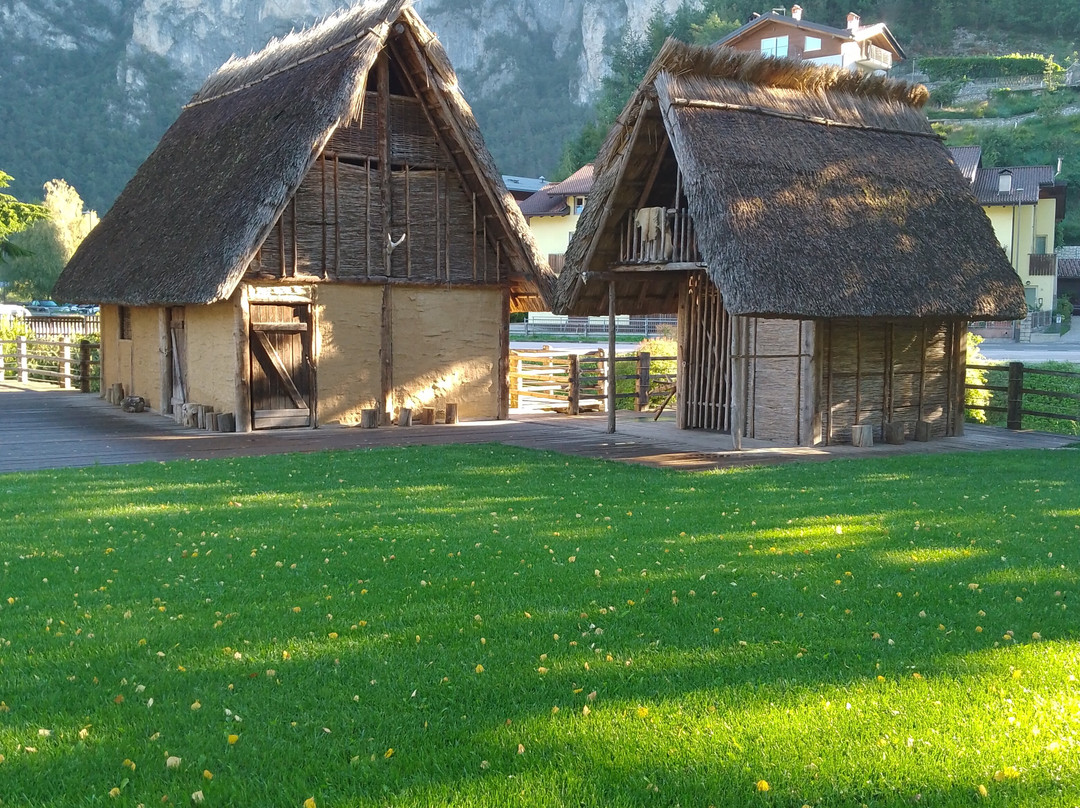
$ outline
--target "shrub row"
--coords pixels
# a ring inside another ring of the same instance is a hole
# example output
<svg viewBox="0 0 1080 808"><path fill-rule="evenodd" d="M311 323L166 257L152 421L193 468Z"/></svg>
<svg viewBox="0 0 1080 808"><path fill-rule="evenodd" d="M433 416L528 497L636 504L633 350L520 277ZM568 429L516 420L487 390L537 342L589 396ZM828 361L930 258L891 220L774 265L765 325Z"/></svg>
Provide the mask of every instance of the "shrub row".
<svg viewBox="0 0 1080 808"><path fill-rule="evenodd" d="M918 59L918 67L933 81L939 81L1043 75L1047 69L1055 73L1063 71L1062 67L1054 62L1053 58L1037 54L1014 54L1005 56L929 57Z"/></svg>

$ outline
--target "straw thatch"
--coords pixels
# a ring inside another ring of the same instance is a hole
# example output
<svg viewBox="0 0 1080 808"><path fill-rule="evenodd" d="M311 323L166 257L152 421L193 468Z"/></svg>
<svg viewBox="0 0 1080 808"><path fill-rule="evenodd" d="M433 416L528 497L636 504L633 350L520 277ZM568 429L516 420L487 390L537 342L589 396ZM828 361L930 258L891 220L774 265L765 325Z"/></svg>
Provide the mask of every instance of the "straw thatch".
<svg viewBox="0 0 1080 808"><path fill-rule="evenodd" d="M730 314L784 317L901 317L1012 318L1024 314L1023 290L998 245L991 226L920 109L927 97L925 88L851 72L723 49L703 49L668 41L610 134L598 158L597 179L569 249L554 310L593 315L606 311L606 283L588 283L588 274L615 270L618 308L631 313L645 303L672 311L682 275L618 271L618 224L637 203L649 168L669 142L681 174L703 261Z"/></svg>
<svg viewBox="0 0 1080 808"><path fill-rule="evenodd" d="M344 10L311 29L276 40L256 55L230 60L206 81L69 263L55 287L54 295L63 300L138 305L175 305L209 303L229 298L257 251L335 131L355 121L361 113L370 69L391 37L411 37L417 58L425 60L424 90L442 94L440 109L432 112L456 152L470 153L466 165L478 167L462 177L494 221L516 293L532 300L515 307L542 308L540 298L549 294L554 281L488 152L441 44L404 0L378 0Z"/></svg>

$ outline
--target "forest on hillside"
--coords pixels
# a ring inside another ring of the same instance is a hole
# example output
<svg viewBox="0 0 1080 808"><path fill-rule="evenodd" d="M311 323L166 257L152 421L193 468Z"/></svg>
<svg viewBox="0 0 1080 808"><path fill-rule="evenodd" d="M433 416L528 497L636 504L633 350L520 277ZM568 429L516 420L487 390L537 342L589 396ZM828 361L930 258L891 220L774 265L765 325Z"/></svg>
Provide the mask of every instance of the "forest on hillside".
<svg viewBox="0 0 1080 808"><path fill-rule="evenodd" d="M90 206L103 213L175 117L188 96L178 73L162 59L143 58L135 64L122 48L127 32L109 30L110 35L72 50L39 49L18 38L8 38L0 50L0 169L15 177L11 190L21 199L40 202L44 182L55 177L71 182ZM562 60L553 60L536 39L506 37L488 44L507 52L506 64L525 66L506 78L505 99L482 100L476 90L491 77L463 73L460 79L497 162L508 173L533 173L553 177L567 174L592 157L605 132L666 36L708 44L734 29L753 12L770 10L758 0L702 0L696 9L685 6L671 18L655 13L644 35L615 37L608 45L611 70L592 109L581 107L567 91L576 60L572 48ZM861 14L865 22L886 21L911 56L954 53L1006 53L1014 51L1053 53L1062 65L1074 58L1080 36L1077 0L807 0L803 4L807 20L841 26L849 10ZM73 5L66 24L106 29L117 26L117 17L109 18L98 1ZM1080 134L1054 133L1055 146L1080 154ZM134 93L120 79L132 69L146 80ZM997 153L1026 156L1020 146L995 148Z"/></svg>

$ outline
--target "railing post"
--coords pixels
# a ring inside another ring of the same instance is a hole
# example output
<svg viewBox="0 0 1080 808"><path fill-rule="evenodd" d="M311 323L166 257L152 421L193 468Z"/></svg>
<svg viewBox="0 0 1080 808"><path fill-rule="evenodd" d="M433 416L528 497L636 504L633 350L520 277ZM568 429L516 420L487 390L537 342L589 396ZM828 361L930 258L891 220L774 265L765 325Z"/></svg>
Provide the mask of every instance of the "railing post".
<svg viewBox="0 0 1080 808"><path fill-rule="evenodd" d="M29 382L27 347L27 338L24 336L16 336L16 349L17 371L19 381L24 384Z"/></svg>
<svg viewBox="0 0 1080 808"><path fill-rule="evenodd" d="M62 358L61 367L62 376L61 381L62 388L67 390L72 388L71 367L71 343L65 338L61 343Z"/></svg>
<svg viewBox="0 0 1080 808"><path fill-rule="evenodd" d="M1022 429L1023 387L1023 364L1019 362L1009 362L1007 396L1007 409L1006 424L1008 429L1017 430Z"/></svg>
<svg viewBox="0 0 1080 808"><path fill-rule="evenodd" d="M638 356L637 379L637 411L647 410L649 405L649 393L651 385L651 353L646 351L641 351Z"/></svg>
<svg viewBox="0 0 1080 808"><path fill-rule="evenodd" d="M580 413L581 384L579 355L575 353L569 355L568 375L569 379L568 396L568 415L576 415Z"/></svg>
<svg viewBox="0 0 1080 808"><path fill-rule="evenodd" d="M79 386L80 392L86 393L90 393L90 374L91 344L89 340L84 339L80 341L79 358Z"/></svg>

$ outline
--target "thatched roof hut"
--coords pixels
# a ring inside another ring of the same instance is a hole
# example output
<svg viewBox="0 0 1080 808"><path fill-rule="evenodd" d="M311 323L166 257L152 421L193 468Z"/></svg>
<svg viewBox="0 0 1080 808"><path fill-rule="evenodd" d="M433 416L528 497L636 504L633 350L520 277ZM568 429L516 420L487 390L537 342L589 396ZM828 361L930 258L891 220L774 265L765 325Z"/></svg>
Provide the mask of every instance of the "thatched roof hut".
<svg viewBox="0 0 1080 808"><path fill-rule="evenodd" d="M492 161L442 46L405 0L379 0L344 10L309 30L283 37L253 56L231 59L206 81L66 267L54 290L56 298L73 301L143 305L205 304L229 299L259 249L334 133L361 118L371 69L390 37L406 35L411 44L399 53L404 69L428 81L429 110L471 192L477 195L478 215L493 221L511 274L513 309L541 309L554 279Z"/></svg>
<svg viewBox="0 0 1080 808"><path fill-rule="evenodd" d="M614 279L619 313L675 312L679 285L667 266L623 272L619 224L639 206L658 175L679 173L703 264L730 314L790 318L876 317L1006 319L1024 316L1023 289L997 244L992 227L921 110L927 96L925 88L836 69L717 48L701 48L668 41L609 135L596 164L597 178L567 255L553 310L577 314L602 314L607 312L607 283L588 281ZM658 155L669 149L666 167L659 170Z"/></svg>

